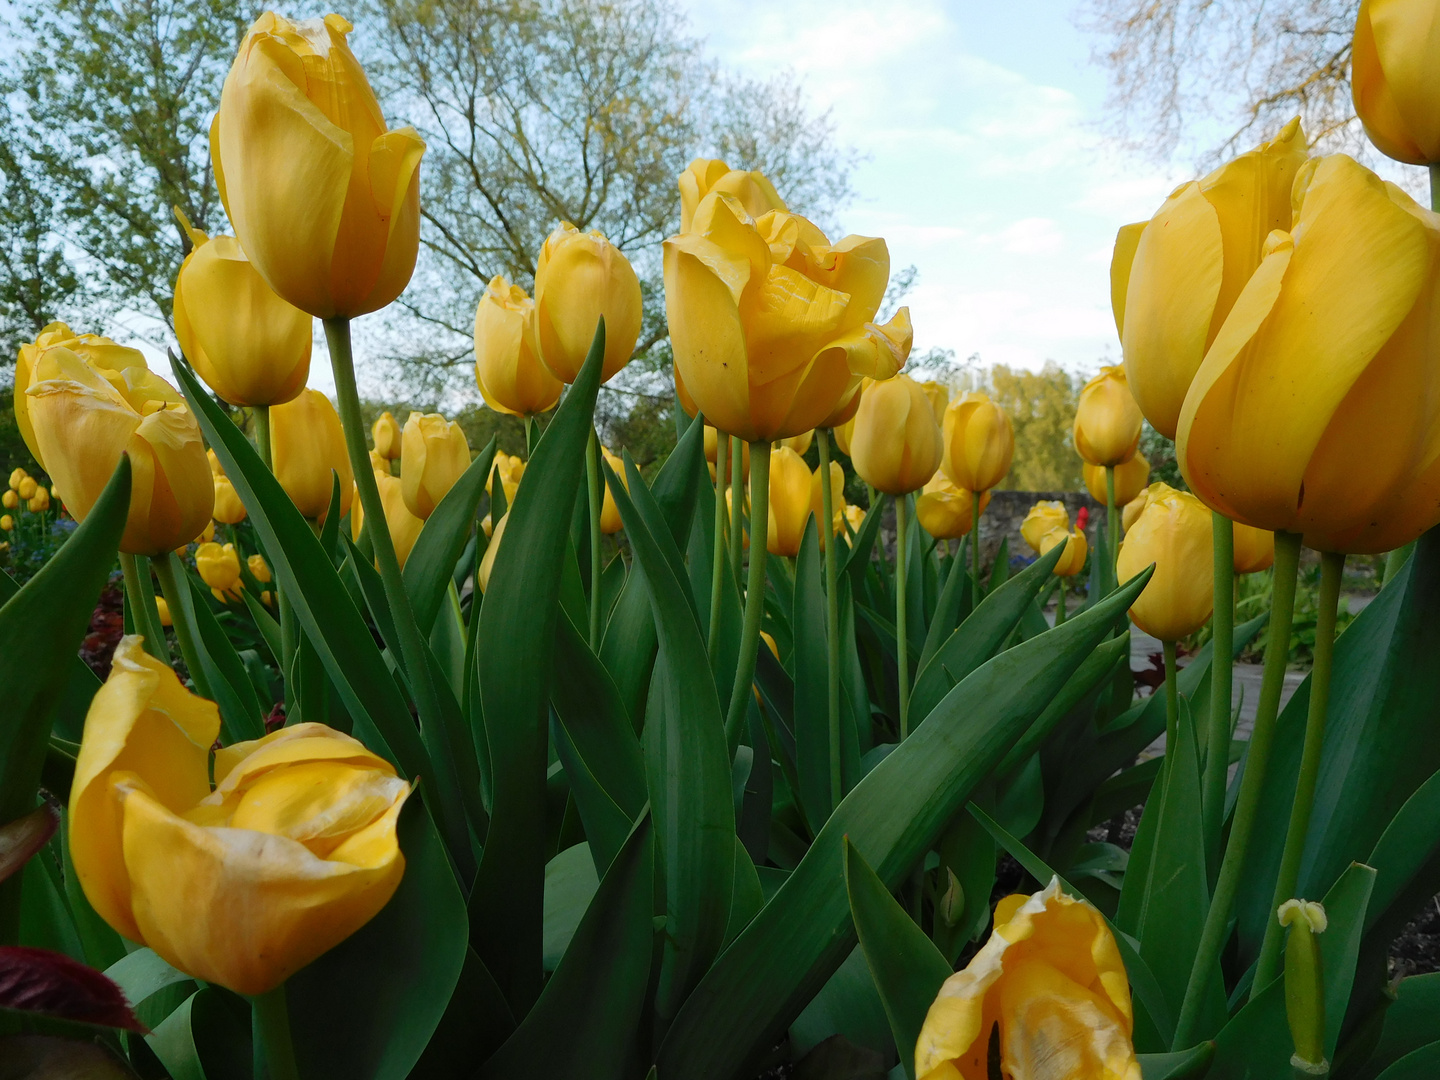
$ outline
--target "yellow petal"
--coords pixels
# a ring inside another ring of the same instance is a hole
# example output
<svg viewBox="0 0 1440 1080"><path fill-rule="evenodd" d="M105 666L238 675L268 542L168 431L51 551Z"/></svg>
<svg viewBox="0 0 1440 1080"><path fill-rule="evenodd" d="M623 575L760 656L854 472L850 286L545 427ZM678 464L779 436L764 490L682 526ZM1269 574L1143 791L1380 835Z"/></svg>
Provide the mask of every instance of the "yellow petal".
<svg viewBox="0 0 1440 1080"><path fill-rule="evenodd" d="M1140 237L1149 222L1139 222L1122 226L1117 232L1110 269L1110 289L1112 312L1118 334L1123 340L1123 334L1125 303L1133 264Z"/></svg>
<svg viewBox="0 0 1440 1080"><path fill-rule="evenodd" d="M800 456L791 449L781 446L772 453L769 480L769 513L766 543L770 554L792 557L798 555L806 523L810 515L811 471Z"/></svg>
<svg viewBox="0 0 1440 1080"><path fill-rule="evenodd" d="M1422 156L1415 163L1440 161L1440 118L1435 114L1440 100L1440 77L1434 59L1440 49L1440 16L1433 4L1411 0L1367 0L1360 20L1368 23L1376 58L1402 131ZM1359 61L1358 40L1361 32L1357 24L1357 66Z"/></svg>
<svg viewBox="0 0 1440 1080"><path fill-rule="evenodd" d="M1213 609L1212 540L1211 514L1195 496L1158 483L1151 486L1145 505L1120 546L1117 561L1117 578L1122 584L1153 564L1156 571L1130 609L1131 617L1142 630L1164 641L1176 641L1198 630L1209 618Z"/></svg>
<svg viewBox="0 0 1440 1080"><path fill-rule="evenodd" d="M667 239L664 246L666 309L675 365L701 412L718 429L751 442L760 436L750 422L748 369L744 331L737 302L752 269L748 259L730 257L716 243L692 233Z"/></svg>
<svg viewBox="0 0 1440 1080"><path fill-rule="evenodd" d="M426 520L470 465L470 453L467 438L459 425L438 414L410 413L402 434L401 481L405 504L412 514Z"/></svg>

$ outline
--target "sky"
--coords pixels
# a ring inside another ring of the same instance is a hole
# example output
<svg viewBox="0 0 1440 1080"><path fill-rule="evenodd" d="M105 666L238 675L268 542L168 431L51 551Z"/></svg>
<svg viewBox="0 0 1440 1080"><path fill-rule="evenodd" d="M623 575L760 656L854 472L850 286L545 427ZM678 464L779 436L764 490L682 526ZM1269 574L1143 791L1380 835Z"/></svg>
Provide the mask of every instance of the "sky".
<svg viewBox="0 0 1440 1080"><path fill-rule="evenodd" d="M846 231L886 238L894 269L914 264L920 275L909 297L918 352L936 346L954 350L959 360L978 353L981 363L1036 368L1051 360L1082 374L1120 359L1110 307L1108 269L1115 232L1124 223L1149 218L1176 184L1190 177L1182 166L1168 168L1120 151L1100 132L1107 86L1105 70L1090 60L1094 39L1073 24L1074 0L1032 0L996 5L968 0L782 0L684 0L693 28L720 62L758 78L789 68L801 77L814 107L830 110L838 139L863 155L852 179L858 198L839 216Z"/></svg>

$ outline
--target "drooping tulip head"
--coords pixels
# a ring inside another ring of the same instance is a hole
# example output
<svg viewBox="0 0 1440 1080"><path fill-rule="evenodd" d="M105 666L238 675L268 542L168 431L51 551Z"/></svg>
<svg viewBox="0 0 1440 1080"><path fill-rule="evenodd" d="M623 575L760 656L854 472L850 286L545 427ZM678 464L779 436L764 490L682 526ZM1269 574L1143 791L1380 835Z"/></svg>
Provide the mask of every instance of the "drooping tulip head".
<svg viewBox="0 0 1440 1080"><path fill-rule="evenodd" d="M1118 466L1134 457L1138 447L1143 420L1140 410L1129 390L1123 366L1103 367L1099 374L1088 382L1081 391L1073 427L1073 437L1076 450L1087 464L1099 466Z"/></svg>
<svg viewBox="0 0 1440 1080"><path fill-rule="evenodd" d="M681 201L681 232L690 231L696 210L702 199L713 191L723 192L735 198L751 218L757 219L772 210L787 211L787 207L769 180L758 170L732 170L723 160L696 158L680 176L678 183Z"/></svg>
<svg viewBox="0 0 1440 1080"><path fill-rule="evenodd" d="M440 502L470 465L470 454L468 441L462 428L456 422L448 421L440 414L421 414L412 412L407 419L404 429L401 475L405 503L412 514L421 519L428 519Z"/></svg>
<svg viewBox="0 0 1440 1080"><path fill-rule="evenodd" d="M1355 109L1372 143L1387 156L1410 164L1425 165L1440 161L1440 81L1436 78L1435 58L1440 47L1440 19L1434 0L1361 0L1353 41L1351 81Z"/></svg>
<svg viewBox="0 0 1440 1080"><path fill-rule="evenodd" d="M270 409L272 457L275 476L303 516L316 520L322 519L328 511L332 490L332 472L338 476L341 495L339 511L343 516L350 508L354 478L339 417L330 400L320 391L307 388L291 401Z"/></svg>
<svg viewBox="0 0 1440 1080"><path fill-rule="evenodd" d="M477 384L486 403L494 410L511 415L531 415L548 411L559 399L563 385L540 360L535 334L534 303L518 285L512 285L504 276L496 276L490 282L477 307L474 324Z"/></svg>
<svg viewBox="0 0 1440 1080"><path fill-rule="evenodd" d="M811 471L799 455L787 447L779 447L772 454L769 478L769 512L766 544L769 554L793 557L799 553L806 524L811 512Z"/></svg>
<svg viewBox="0 0 1440 1080"><path fill-rule="evenodd" d="M1130 617L1141 629L1162 641L1175 641L1194 633L1209 619L1213 606L1212 514L1195 496L1158 483L1151 485L1143 509L1120 544L1117 562L1117 576L1121 585L1153 564L1155 572L1130 609Z"/></svg>
<svg viewBox="0 0 1440 1080"><path fill-rule="evenodd" d="M1138 452L1129 459L1114 468L1115 506L1120 507L1127 506L1149 486L1150 464L1145 455ZM1103 505L1107 503L1107 480L1105 467L1087 463L1081 468L1086 489L1097 502Z"/></svg>
<svg viewBox="0 0 1440 1080"><path fill-rule="evenodd" d="M990 490L1000 483L1009 472L1014 453L1014 431L1009 416L984 393L971 392L948 405L943 431L944 445L942 468L957 486L976 492Z"/></svg>
<svg viewBox="0 0 1440 1080"><path fill-rule="evenodd" d="M921 385L901 373L891 379L873 383L864 395L855 417L855 424L850 441L850 456L857 472L871 486L892 495L904 495L924 487L939 468L943 454L942 432L935 419L932 402Z"/></svg>
<svg viewBox="0 0 1440 1080"><path fill-rule="evenodd" d="M957 487L942 470L936 472L925 486L916 501L916 517L920 524L933 538L950 540L962 538L970 534L973 528L977 496L969 490ZM985 491L978 494L979 513L983 514L990 501L990 491Z"/></svg>
<svg viewBox="0 0 1440 1080"><path fill-rule="evenodd" d="M605 323L605 349L601 379L607 382L629 362L639 336L642 319L642 296L638 279L626 256L597 230L581 231L565 221L546 238L537 261L533 318L540 359L556 379L572 384L583 365L602 316Z"/></svg>

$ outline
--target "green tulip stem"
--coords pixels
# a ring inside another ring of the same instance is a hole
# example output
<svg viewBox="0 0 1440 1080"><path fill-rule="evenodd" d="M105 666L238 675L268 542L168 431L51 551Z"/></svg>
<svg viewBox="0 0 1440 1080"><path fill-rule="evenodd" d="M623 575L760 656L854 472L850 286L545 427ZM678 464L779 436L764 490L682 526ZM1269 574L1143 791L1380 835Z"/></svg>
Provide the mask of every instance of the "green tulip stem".
<svg viewBox="0 0 1440 1080"><path fill-rule="evenodd" d="M979 603L984 591L981 582L980 509L979 511L981 492L972 492L972 515L971 550L973 573L973 581L972 610Z"/></svg>
<svg viewBox="0 0 1440 1080"><path fill-rule="evenodd" d="M738 747L748 709L763 619L769 507L768 489L772 446L769 441L759 440L750 444L751 471L750 476L752 508L750 524L750 553L741 640L734 682L726 719L727 740L732 756Z"/></svg>
<svg viewBox="0 0 1440 1080"><path fill-rule="evenodd" d="M453 857L464 863L473 859L463 800L455 767L455 751L450 747L428 657L428 646L419 628L405 587L389 529L382 525L387 519L370 459L355 377L349 318L341 316L323 320L336 387L338 409L358 493L370 536L385 595L394 619L400 650L398 659L408 681L419 716L422 738L431 760L434 798L426 800ZM473 792L475 804L479 802L479 792Z"/></svg>
<svg viewBox="0 0 1440 1080"><path fill-rule="evenodd" d="M1403 567L1415 548L1415 540L1411 542L1389 552L1386 558L1381 585L1387 585Z"/></svg>
<svg viewBox="0 0 1440 1080"><path fill-rule="evenodd" d="M1066 605L1066 583L1064 578L1060 578L1059 583L1056 615L1055 622L1056 626L1062 625L1066 620L1067 616Z"/></svg>
<svg viewBox="0 0 1440 1080"><path fill-rule="evenodd" d="M1233 672L1234 593L1233 522L1223 514L1212 512L1213 582L1214 607L1212 621L1211 699L1203 783L1203 818L1204 846L1211 875L1218 869L1224 814L1231 732L1231 707Z"/></svg>
<svg viewBox="0 0 1440 1080"><path fill-rule="evenodd" d="M159 581L168 606L181 653L197 693L204 698L215 700L201 664L198 635L192 621L191 597L181 590L188 590L188 581L184 580L183 573L178 576L174 571L180 560L172 552L149 558Z"/></svg>
<svg viewBox="0 0 1440 1080"><path fill-rule="evenodd" d="M603 503L601 480L599 441L592 427L589 436L586 461L587 490L589 509L590 583L589 630L589 641L591 649L598 655L600 646L601 616L601 518Z"/></svg>
<svg viewBox="0 0 1440 1080"><path fill-rule="evenodd" d="M1164 641L1162 645L1164 660L1164 680L1166 711L1166 754L1167 760L1175 753L1178 742L1179 706L1177 649L1175 641Z"/></svg>
<svg viewBox="0 0 1440 1080"><path fill-rule="evenodd" d="M1106 466L1106 500L1107 516L1106 520L1108 551L1111 572L1110 581L1111 590L1118 587L1118 560L1119 520L1116 512L1114 466Z"/></svg>
<svg viewBox="0 0 1440 1080"><path fill-rule="evenodd" d="M120 556L125 590L130 602L130 607L135 630L143 636L145 650L166 665L172 663L147 570L141 566L137 557L122 552Z"/></svg>
<svg viewBox="0 0 1440 1080"><path fill-rule="evenodd" d="M270 406L266 404L252 406L254 421L256 443L261 458L267 469L273 471L273 458L270 419Z"/></svg>
<svg viewBox="0 0 1440 1080"><path fill-rule="evenodd" d="M1274 580L1261 691L1228 842L1179 1015L1173 1047L1187 1049L1195 1043L1204 1000L1230 930L1230 922L1244 870L1271 755L1290 642L1301 535L1282 531L1275 534Z"/></svg>
<svg viewBox="0 0 1440 1080"><path fill-rule="evenodd" d="M744 537L745 505L745 465L743 443L738 437L730 436L730 501L729 516L730 524L729 543L731 568L737 585L741 578ZM725 436L717 431L717 442Z"/></svg>
<svg viewBox="0 0 1440 1080"><path fill-rule="evenodd" d="M299 1073L295 1060L290 1027L285 987L283 983L268 992L251 998L253 1059L255 1080L299 1080Z"/></svg>
<svg viewBox="0 0 1440 1080"><path fill-rule="evenodd" d="M708 651L711 668L715 669L719 648L721 599L726 550L725 540L726 518L725 495L728 482L728 460L729 438L717 433L714 493L715 498L714 517L714 532L712 550L712 572L708 637Z"/></svg>
<svg viewBox="0 0 1440 1080"><path fill-rule="evenodd" d="M909 671L906 582L907 558L907 495L893 496L896 522L896 541L895 586L897 670L899 703L899 734L902 742L907 738L909 731Z"/></svg>
<svg viewBox="0 0 1440 1080"><path fill-rule="evenodd" d="M1252 986L1252 995L1262 989L1279 974L1280 955L1285 933L1275 914L1281 904L1295 895L1313 807L1324 744L1339 596L1345 559L1343 553L1322 553L1322 568L1306 727L1298 778L1274 895Z"/></svg>
<svg viewBox="0 0 1440 1080"><path fill-rule="evenodd" d="M840 654L837 571L835 553L833 493L830 481L830 430L822 427L816 429L821 495L821 515L820 534L823 538L823 549L826 592L828 743L831 808L838 806L843 796L841 761L840 694Z"/></svg>

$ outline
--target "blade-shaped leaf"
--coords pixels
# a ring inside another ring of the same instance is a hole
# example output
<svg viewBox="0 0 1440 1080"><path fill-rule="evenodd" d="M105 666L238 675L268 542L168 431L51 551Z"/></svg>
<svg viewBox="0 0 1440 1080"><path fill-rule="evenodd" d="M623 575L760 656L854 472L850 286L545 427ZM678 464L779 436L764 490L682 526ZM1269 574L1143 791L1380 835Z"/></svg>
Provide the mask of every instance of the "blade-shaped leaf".
<svg viewBox="0 0 1440 1080"><path fill-rule="evenodd" d="M493 437L441 500L425 523L405 563L403 574L405 590L411 601L417 624L426 635L435 620L448 584L468 540L493 462L497 439Z"/></svg>
<svg viewBox="0 0 1440 1080"><path fill-rule="evenodd" d="M243 663L230 640L210 609L207 592L179 564L178 558L171 552L172 570L183 589L189 587L192 623L198 630L201 642L201 662L205 665L208 684L214 693L231 742L258 739L264 735L263 718L270 709L262 707Z"/></svg>
<svg viewBox="0 0 1440 1080"><path fill-rule="evenodd" d="M807 521L797 561L792 622L794 687L794 726L800 803L812 834L817 832L833 810L830 782L831 741L828 714L828 655L825 596L821 586L821 558L814 516Z"/></svg>

